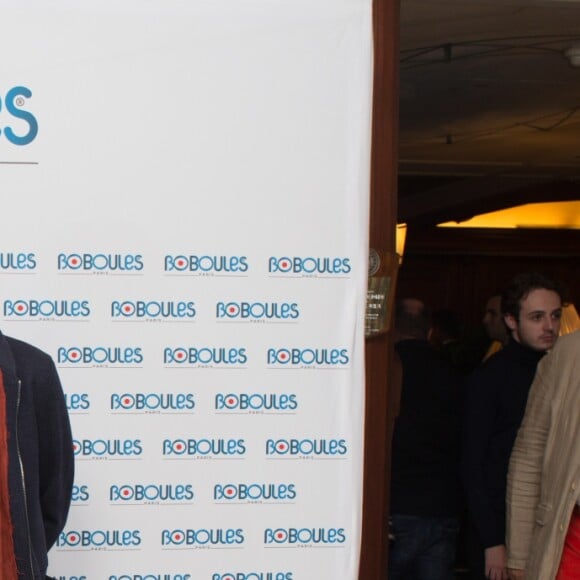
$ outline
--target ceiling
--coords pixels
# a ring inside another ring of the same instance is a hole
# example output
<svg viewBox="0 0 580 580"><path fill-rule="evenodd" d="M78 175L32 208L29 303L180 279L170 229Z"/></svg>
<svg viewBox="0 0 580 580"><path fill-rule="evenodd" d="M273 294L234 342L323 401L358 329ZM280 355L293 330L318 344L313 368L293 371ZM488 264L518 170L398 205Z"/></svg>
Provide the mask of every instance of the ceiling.
<svg viewBox="0 0 580 580"><path fill-rule="evenodd" d="M444 221L462 221L476 214L530 202L580 199L580 67L573 67L564 53L574 46L580 47L580 0L487 0L401 0L400 50L399 189L399 222L430 225Z"/></svg>

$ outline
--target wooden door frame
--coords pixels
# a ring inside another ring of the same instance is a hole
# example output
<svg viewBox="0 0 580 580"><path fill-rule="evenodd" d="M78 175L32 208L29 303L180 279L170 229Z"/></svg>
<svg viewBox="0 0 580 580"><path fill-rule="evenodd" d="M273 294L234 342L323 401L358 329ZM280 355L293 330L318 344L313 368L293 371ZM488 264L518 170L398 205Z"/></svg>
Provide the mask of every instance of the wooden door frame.
<svg viewBox="0 0 580 580"><path fill-rule="evenodd" d="M397 213L398 118L399 0L373 0L374 64L370 205L370 246L383 255L394 256ZM388 530L390 443L394 413L397 403L393 398L392 379L389 375L393 353L391 332L367 339L365 357L366 371L365 438L361 550L360 557L359 580L381 580L386 577L386 561L388 550Z"/></svg>

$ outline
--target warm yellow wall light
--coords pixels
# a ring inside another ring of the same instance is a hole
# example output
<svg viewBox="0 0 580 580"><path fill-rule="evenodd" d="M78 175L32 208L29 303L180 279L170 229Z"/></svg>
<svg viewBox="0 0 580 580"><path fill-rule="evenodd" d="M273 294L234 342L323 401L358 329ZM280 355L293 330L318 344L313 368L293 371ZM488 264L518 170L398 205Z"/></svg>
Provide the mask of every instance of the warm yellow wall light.
<svg viewBox="0 0 580 580"><path fill-rule="evenodd" d="M573 201L569 202L557 202L528 204L476 216L463 222L448 222L439 224L439 227L484 228L547 228L580 229L580 201Z"/></svg>
<svg viewBox="0 0 580 580"><path fill-rule="evenodd" d="M396 229L396 252L399 258L399 264L402 263L403 258L406 239L407 227L406 222L401 224L397 224Z"/></svg>
<svg viewBox="0 0 580 580"><path fill-rule="evenodd" d="M573 304L568 304L563 307L562 311L562 315L560 327L560 335L568 334L576 331L580 331L580 318L576 309Z"/></svg>

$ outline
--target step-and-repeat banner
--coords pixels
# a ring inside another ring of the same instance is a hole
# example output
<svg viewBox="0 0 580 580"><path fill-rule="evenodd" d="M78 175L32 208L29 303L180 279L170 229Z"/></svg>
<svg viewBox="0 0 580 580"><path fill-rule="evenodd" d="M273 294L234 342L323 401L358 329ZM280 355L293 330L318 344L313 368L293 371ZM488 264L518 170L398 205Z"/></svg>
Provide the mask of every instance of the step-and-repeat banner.
<svg viewBox="0 0 580 580"><path fill-rule="evenodd" d="M76 469L73 506L65 529L50 553L50 573L64 580L345 580L357 578L361 524L364 376L363 359L364 305L366 291L372 65L371 0L3 0L0 72L0 300L2 332L33 343L50 353L59 369L73 428Z"/></svg>

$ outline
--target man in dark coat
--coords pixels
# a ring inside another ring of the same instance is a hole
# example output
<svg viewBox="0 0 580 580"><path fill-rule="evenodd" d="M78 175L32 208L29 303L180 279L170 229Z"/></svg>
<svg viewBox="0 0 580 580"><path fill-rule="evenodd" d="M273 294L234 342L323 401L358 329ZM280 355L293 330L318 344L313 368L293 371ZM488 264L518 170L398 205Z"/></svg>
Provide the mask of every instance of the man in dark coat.
<svg viewBox="0 0 580 580"><path fill-rule="evenodd" d="M515 438L523 417L529 391L539 361L554 344L558 336L562 306L562 292L556 283L537 273L526 273L515 277L504 292L501 301L503 316L510 338L506 346L482 364L471 376L467 384L464 414L462 468L465 492L470 516L469 551L470 579L508 580L505 541L505 506L508 464Z"/></svg>
<svg viewBox="0 0 580 580"><path fill-rule="evenodd" d="M54 363L49 355L26 343L0 334L0 563L0 577L4 580L44 580L48 564L47 553L64 527L70 504L73 480L74 460L71 431L63 393Z"/></svg>
<svg viewBox="0 0 580 580"><path fill-rule="evenodd" d="M395 350L401 364L402 380L400 411L395 423L392 448L390 516L392 541L389 551L389 580L448 580L452 579L461 500L459 473L460 397L461 375L427 341L430 320L421 301L406 298L397 305L395 317Z"/></svg>

